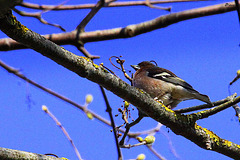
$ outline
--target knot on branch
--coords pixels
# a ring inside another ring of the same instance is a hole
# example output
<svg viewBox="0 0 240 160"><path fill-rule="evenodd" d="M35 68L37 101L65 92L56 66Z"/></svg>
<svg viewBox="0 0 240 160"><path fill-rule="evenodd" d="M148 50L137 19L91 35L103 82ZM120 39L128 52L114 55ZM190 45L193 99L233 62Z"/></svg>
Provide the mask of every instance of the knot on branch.
<svg viewBox="0 0 240 160"><path fill-rule="evenodd" d="M131 37L135 36L135 32L133 28L129 26L128 26L124 29L124 33L127 37Z"/></svg>

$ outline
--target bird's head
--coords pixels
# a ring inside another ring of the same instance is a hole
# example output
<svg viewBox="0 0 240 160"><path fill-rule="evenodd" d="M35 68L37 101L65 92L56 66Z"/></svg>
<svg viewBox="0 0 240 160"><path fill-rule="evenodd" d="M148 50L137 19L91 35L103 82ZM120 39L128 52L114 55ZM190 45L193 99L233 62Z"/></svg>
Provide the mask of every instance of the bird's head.
<svg viewBox="0 0 240 160"><path fill-rule="evenodd" d="M143 67L150 67L157 66L151 62L157 63L154 61L144 61L142 62L137 65L131 65L132 68L137 71L138 70Z"/></svg>

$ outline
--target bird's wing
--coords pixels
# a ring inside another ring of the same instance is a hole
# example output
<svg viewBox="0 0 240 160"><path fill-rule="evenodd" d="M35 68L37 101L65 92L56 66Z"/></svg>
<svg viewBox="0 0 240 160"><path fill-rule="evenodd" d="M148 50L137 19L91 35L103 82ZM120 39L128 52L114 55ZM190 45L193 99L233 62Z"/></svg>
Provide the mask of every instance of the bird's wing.
<svg viewBox="0 0 240 160"><path fill-rule="evenodd" d="M192 88L192 86L185 81L175 75L175 74L168 70L162 68L156 67L152 68L147 70L148 74L149 77L159 79L164 81L167 82L177 85L179 85L187 89L189 89L193 91L194 91L198 92Z"/></svg>
<svg viewBox="0 0 240 160"><path fill-rule="evenodd" d="M195 98L205 102L211 105L213 105L210 100L208 96L200 93L194 89L193 90L192 86L185 81L175 75L175 74L168 70L162 68L156 67L152 67L154 68L149 68L150 69L146 70L147 72L149 77L162 80L163 81L171 83L177 85L181 86L191 92L192 92L194 96L195 94Z"/></svg>

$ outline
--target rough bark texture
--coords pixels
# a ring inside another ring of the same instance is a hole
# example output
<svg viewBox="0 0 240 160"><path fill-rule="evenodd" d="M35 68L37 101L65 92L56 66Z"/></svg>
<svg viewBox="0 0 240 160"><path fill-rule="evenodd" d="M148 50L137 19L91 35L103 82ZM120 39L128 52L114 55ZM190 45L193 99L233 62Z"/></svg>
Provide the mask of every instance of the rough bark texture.
<svg viewBox="0 0 240 160"><path fill-rule="evenodd" d="M229 141L222 139L212 132L208 130L197 125L195 122L200 115L184 115L178 114L155 101L147 94L131 86L125 82L115 76L111 74L103 68L95 64L89 59L82 57L76 55L70 52L50 41L38 34L30 30L19 23L10 11L4 18L0 19L0 29L6 34L10 37L32 49L51 59L57 63L74 72L80 76L96 83L100 85L109 90L118 96L128 101L152 118L170 128L175 134L181 135L190 140L202 148L215 151L235 159L239 159L240 155L240 146ZM232 102L227 105L231 105L240 101L239 97Z"/></svg>
<svg viewBox="0 0 240 160"><path fill-rule="evenodd" d="M5 160L62 160L62 158L57 158L53 156L48 156L40 154L33 153L22 151L15 150L3 148L0 147L0 159Z"/></svg>

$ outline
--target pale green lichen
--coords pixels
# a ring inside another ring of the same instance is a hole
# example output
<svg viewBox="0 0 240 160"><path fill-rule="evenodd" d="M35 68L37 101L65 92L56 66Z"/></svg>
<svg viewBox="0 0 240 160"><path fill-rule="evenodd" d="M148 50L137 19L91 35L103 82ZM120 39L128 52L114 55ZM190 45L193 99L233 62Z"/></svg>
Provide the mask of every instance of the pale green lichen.
<svg viewBox="0 0 240 160"><path fill-rule="evenodd" d="M165 106L163 103L159 102L162 106L163 107L164 107L167 112L175 113L174 114L175 117L176 115L176 113L171 109Z"/></svg>
<svg viewBox="0 0 240 160"><path fill-rule="evenodd" d="M233 146L233 143L230 141L222 139L222 145L225 146L229 147ZM240 145L236 144L234 146L240 149Z"/></svg>
<svg viewBox="0 0 240 160"><path fill-rule="evenodd" d="M93 61L90 59L90 58L82 56L80 56L78 57L86 60L86 61L91 62Z"/></svg>
<svg viewBox="0 0 240 160"><path fill-rule="evenodd" d="M209 137L211 139L218 145L220 144L220 139L222 138L219 138L216 134L209 130L200 126L195 123L195 129L198 130L203 130Z"/></svg>
<svg viewBox="0 0 240 160"><path fill-rule="evenodd" d="M209 134L209 138L214 141L216 145L220 145L221 144L221 140L220 142L221 138L216 135L216 134L209 130L205 128L202 128L205 132L208 136Z"/></svg>
<svg viewBox="0 0 240 160"><path fill-rule="evenodd" d="M232 147L233 145L234 144L230 141L222 139L214 133L211 131L198 125L195 123L195 129L198 130L203 130L213 142L215 142L216 145L221 146ZM236 147L240 149L240 145L237 145L236 143Z"/></svg>
<svg viewBox="0 0 240 160"><path fill-rule="evenodd" d="M227 140L222 140L223 143L222 144L226 146L231 147L232 146L232 142L231 142Z"/></svg>

